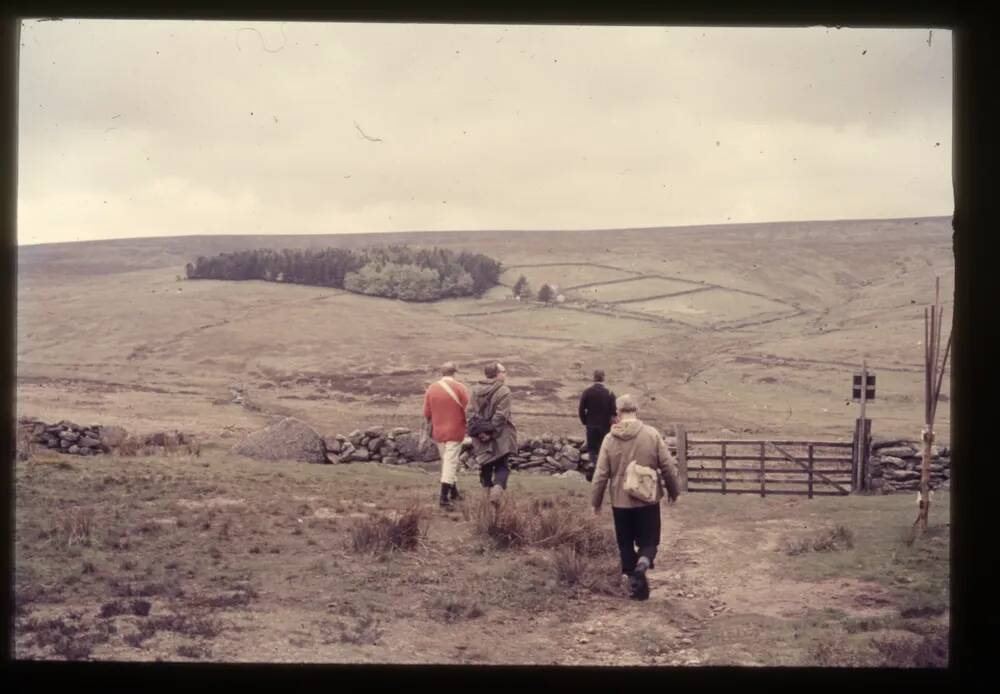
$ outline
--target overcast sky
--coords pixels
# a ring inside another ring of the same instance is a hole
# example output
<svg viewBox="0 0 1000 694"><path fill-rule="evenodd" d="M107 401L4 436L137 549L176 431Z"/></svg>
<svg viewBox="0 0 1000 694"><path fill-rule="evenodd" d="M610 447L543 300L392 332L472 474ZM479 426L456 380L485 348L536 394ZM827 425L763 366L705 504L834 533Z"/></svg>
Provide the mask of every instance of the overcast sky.
<svg viewBox="0 0 1000 694"><path fill-rule="evenodd" d="M196 234L321 233L470 229L559 229L950 215L953 211L951 175L952 33L910 29L606 27L173 21L66 20L22 24L20 64L18 240L21 244L111 238Z"/></svg>

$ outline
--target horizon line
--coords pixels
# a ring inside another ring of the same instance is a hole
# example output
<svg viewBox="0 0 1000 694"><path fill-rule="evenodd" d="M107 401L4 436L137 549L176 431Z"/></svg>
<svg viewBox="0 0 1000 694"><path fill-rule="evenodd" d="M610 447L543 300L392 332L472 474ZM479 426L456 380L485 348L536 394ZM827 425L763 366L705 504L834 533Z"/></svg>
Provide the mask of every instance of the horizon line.
<svg viewBox="0 0 1000 694"><path fill-rule="evenodd" d="M891 221L934 220L953 218L955 213L940 215L927 215L911 217L887 217L785 220L756 222L735 222L656 226L622 227L562 228L535 229L527 228L512 229L496 228L468 229L425 229L394 231L289 233L230 233L208 234L181 234L169 236L127 236L69 241L16 242L17 247L26 247L67 244L124 241L147 241L184 238L266 237L355 236L405 234L456 234L503 233L563 233L604 231L613 232L622 232L701 228L710 227L729 227L834 222L868 222Z"/></svg>

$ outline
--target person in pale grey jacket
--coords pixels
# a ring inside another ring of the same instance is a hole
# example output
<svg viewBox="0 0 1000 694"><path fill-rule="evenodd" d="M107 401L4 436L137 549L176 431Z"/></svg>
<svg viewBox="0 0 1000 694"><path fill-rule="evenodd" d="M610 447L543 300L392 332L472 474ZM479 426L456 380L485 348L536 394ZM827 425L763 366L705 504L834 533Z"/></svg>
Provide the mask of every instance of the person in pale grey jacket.
<svg viewBox="0 0 1000 694"><path fill-rule="evenodd" d="M469 424L469 434L472 441L472 456L480 468L480 480L483 487L489 490L490 500L495 503L499 503L500 496L506 488L509 473L508 458L517 451L517 438L516 429L511 419L511 391L505 383L506 369L502 364L495 362L487 365L484 369L485 378L475 386L467 408L466 419ZM486 431L478 436L474 431L479 421Z"/></svg>
<svg viewBox="0 0 1000 694"><path fill-rule="evenodd" d="M657 430L637 418L638 405L632 396L624 395L615 400L620 421L612 426L601 446L592 483L592 504L594 516L599 515L606 489L609 494L620 555L622 572L629 577L630 597L641 600L648 598L649 592L646 570L652 567L660 541L660 501L663 496L662 486L657 484L656 502L647 503L633 497L623 489L627 465L634 459L638 464L657 470L671 505L679 496L679 486L673 459L662 437Z"/></svg>

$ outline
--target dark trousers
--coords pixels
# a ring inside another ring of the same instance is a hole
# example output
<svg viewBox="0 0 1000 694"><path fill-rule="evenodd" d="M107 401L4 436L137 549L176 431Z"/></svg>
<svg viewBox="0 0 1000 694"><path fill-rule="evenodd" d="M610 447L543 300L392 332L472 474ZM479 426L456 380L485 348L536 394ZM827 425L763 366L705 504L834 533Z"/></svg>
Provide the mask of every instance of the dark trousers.
<svg viewBox="0 0 1000 694"><path fill-rule="evenodd" d="M506 490L507 486L507 482L510 470L507 464L508 455L504 455L496 460L482 466L480 470L480 480L482 487L489 488L495 484L499 485L502 489Z"/></svg>
<svg viewBox="0 0 1000 694"><path fill-rule="evenodd" d="M592 481L593 471L596 466L598 455L603 441L605 437L609 432L611 428L592 426L587 425L586 428L586 441L589 454L589 458L586 475L588 481Z"/></svg>
<svg viewBox="0 0 1000 694"><path fill-rule="evenodd" d="M646 556L652 563L655 558L660 539L661 524L660 517L660 505L656 503L633 508L612 508L616 537L620 552L622 572L628 574L632 573L640 556Z"/></svg>

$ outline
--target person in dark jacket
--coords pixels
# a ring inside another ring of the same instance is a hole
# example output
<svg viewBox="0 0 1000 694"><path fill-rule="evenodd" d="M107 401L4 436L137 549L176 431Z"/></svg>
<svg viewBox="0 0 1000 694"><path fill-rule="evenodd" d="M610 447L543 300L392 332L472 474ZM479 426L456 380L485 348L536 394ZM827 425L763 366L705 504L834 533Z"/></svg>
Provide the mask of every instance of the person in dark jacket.
<svg viewBox="0 0 1000 694"><path fill-rule="evenodd" d="M495 361L484 368L485 379L477 384L470 399L466 415L467 422L472 422L474 415L489 424L490 433L480 437L472 436L472 456L480 468L480 481L483 487L488 490L490 501L497 505L506 487L509 473L508 458L517 451L517 433L511 418L511 391L505 383L507 369L501 364Z"/></svg>
<svg viewBox="0 0 1000 694"><path fill-rule="evenodd" d="M613 420L617 413L614 393L607 389L604 384L605 374L601 368L593 372L594 383L582 392L579 403L579 417L586 430L586 439L589 456L588 464L585 468L585 474L588 482L592 481L593 475L601 445L605 437L610 431Z"/></svg>

